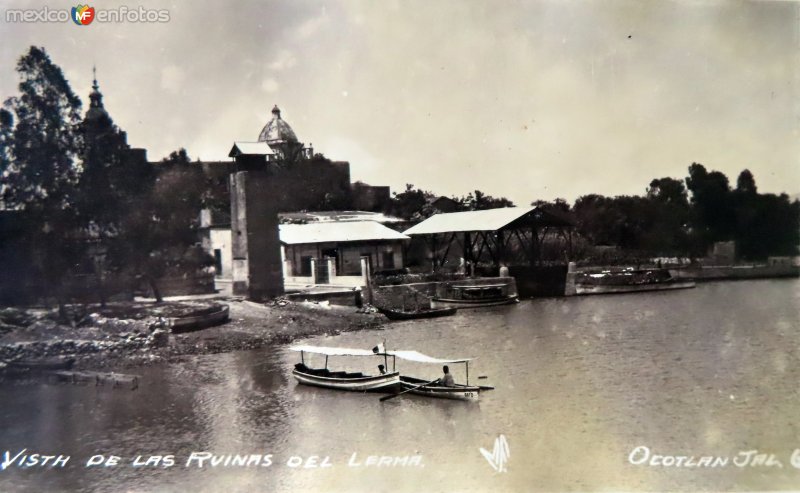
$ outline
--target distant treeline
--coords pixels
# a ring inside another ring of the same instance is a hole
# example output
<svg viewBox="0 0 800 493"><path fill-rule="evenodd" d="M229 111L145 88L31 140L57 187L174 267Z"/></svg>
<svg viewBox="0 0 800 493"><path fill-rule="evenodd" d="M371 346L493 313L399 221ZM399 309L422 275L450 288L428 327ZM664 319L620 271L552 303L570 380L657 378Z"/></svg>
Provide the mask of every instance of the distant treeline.
<svg viewBox="0 0 800 493"><path fill-rule="evenodd" d="M551 202L534 201L531 205L572 215L578 235L591 245L608 245L653 256L700 257L706 255L710 246L719 241L736 241L738 257L750 260L764 259L768 256L788 256L797 254L800 241L800 202L784 194L758 194L754 177L749 170L742 171L737 179L736 186L732 188L727 177L719 171L708 171L702 164L694 163L688 168L689 176L682 180L667 177L652 180L644 196L624 196L608 197L597 194L583 195L571 205L561 198ZM440 211L435 206L439 196L430 191L417 189L409 184L403 192L395 194L385 212L410 220L424 219ZM478 190L466 196L451 198L449 202L453 211L481 210L515 205L506 198L495 198Z"/></svg>

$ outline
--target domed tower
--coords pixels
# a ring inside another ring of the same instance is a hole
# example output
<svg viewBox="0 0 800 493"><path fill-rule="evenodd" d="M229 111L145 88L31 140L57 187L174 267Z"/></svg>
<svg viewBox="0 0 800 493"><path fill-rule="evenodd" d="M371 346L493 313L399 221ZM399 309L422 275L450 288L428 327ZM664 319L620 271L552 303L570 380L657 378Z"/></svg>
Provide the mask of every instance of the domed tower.
<svg viewBox="0 0 800 493"><path fill-rule="evenodd" d="M96 77L96 71L93 67L93 80L92 91L89 96L90 102L90 106L86 113L84 120L84 124L88 132L92 132L98 134L113 130L113 122L104 107L102 100L102 95L99 90L99 86Z"/></svg>
<svg viewBox="0 0 800 493"><path fill-rule="evenodd" d="M303 151L303 144L299 142L295 133L289 124L281 118L281 110L275 105L272 110L273 117L264 127L259 135L258 142L265 142L282 160L291 162L299 158Z"/></svg>

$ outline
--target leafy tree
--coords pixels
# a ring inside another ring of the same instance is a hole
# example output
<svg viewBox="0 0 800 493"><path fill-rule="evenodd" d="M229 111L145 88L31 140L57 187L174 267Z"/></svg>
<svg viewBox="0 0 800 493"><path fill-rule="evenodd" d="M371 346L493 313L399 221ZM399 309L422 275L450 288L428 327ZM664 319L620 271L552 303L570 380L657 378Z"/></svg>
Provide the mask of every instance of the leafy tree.
<svg viewBox="0 0 800 493"><path fill-rule="evenodd" d="M191 163L185 149L174 152L160 164L157 175L148 192L136 200L130 213L126 215L122 224L122 241L116 243L120 251L114 253L121 258L125 258L132 274L148 283L157 301L164 301L157 281L166 275L194 274L202 267L213 264L213 260L203 252L199 244L199 212L202 207L206 185L204 176L199 165Z"/></svg>
<svg viewBox="0 0 800 493"><path fill-rule="evenodd" d="M44 49L34 46L18 60L16 69L20 78L19 89L20 95L6 100L0 121L0 153L2 201L5 207L24 211L27 222L26 236L42 288L57 297L61 307L64 297L57 289L63 277L72 267L79 250L80 237L76 234L75 187L79 171L75 163L80 147L79 125L81 102L73 92L59 67L52 62Z"/></svg>
<svg viewBox="0 0 800 493"><path fill-rule="evenodd" d="M471 193L460 199L463 206L466 210L483 210L506 207L512 207L514 206L513 202L503 197L497 198L485 194L479 190L475 190L474 195Z"/></svg>
<svg viewBox="0 0 800 493"><path fill-rule="evenodd" d="M389 214L409 220L418 220L427 218L434 213L429 204L437 197L431 192L419 189L415 189L413 184L406 184L406 190L400 193L394 193L385 212Z"/></svg>
<svg viewBox="0 0 800 493"><path fill-rule="evenodd" d="M652 180L647 190L647 197L651 199L667 204L673 204L683 208L688 208L688 197L685 185L682 180L677 180L673 178L666 177Z"/></svg>
<svg viewBox="0 0 800 493"><path fill-rule="evenodd" d="M723 173L716 171L708 172L704 166L694 162L689 168L689 175L686 179L687 188L691 191L692 215L691 222L700 243L707 246L714 242L732 240L734 235L736 221L732 205L732 197L728 179Z"/></svg>
<svg viewBox="0 0 800 493"><path fill-rule="evenodd" d="M540 200L532 201L531 206L539 207L547 211L554 211L563 213L567 213L571 212L571 206L565 199L557 198L551 202Z"/></svg>
<svg viewBox="0 0 800 493"><path fill-rule="evenodd" d="M757 189L754 177L749 170L745 169L740 174L737 179L736 193L737 192L748 194L757 194Z"/></svg>
<svg viewBox="0 0 800 493"><path fill-rule="evenodd" d="M743 170L737 179L737 187L732 193L732 201L736 220L735 237L739 256L752 260L760 260L772 255L795 255L800 238L800 205L797 201L791 202L786 194L777 195L771 194L758 194L754 177L749 170Z"/></svg>

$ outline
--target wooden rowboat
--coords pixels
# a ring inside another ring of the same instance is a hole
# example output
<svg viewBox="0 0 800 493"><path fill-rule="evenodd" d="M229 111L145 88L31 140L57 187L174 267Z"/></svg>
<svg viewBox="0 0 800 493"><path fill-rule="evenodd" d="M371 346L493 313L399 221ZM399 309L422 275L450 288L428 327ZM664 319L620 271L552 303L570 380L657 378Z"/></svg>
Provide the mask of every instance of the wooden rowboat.
<svg viewBox="0 0 800 493"><path fill-rule="evenodd" d="M410 393L427 397L474 401L478 401L481 388L477 386L461 385L457 384L453 386L444 386L436 384L426 384L427 380L406 376L401 376L401 391L407 391Z"/></svg>
<svg viewBox="0 0 800 493"><path fill-rule="evenodd" d="M397 358L418 363L437 364L465 364L465 370L466 384L459 384L443 385L438 379L433 381L405 375L400 375L400 384L396 388L397 396L409 393L427 397L473 401L478 401L481 390L489 390L493 387L469 385L469 364L470 358L450 358L446 359L433 357L412 350L386 350L381 344L372 351L392 357L392 366L395 370L395 363ZM390 399L395 396L381 397L382 401Z"/></svg>
<svg viewBox="0 0 800 493"><path fill-rule="evenodd" d="M406 320L428 318L434 318L448 316L455 314L457 312L457 308L447 308L423 310L412 312L388 309L386 308L376 307L378 311L391 320Z"/></svg>

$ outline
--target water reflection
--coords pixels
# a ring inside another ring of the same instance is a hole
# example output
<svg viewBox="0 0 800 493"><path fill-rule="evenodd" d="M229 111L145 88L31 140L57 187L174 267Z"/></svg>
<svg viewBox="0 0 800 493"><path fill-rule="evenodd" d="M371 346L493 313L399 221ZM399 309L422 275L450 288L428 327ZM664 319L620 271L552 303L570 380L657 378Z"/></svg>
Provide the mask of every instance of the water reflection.
<svg viewBox="0 0 800 493"><path fill-rule="evenodd" d="M695 289L667 293L540 300L421 322L398 322L385 331L369 331L303 341L309 344L369 348L385 340L388 348L417 350L439 357L476 357L470 365L470 382L497 387L472 404L407 395L381 403L378 394L347 393L296 385L290 373L299 356L283 348L197 357L178 364L142 369L142 386L135 392L104 387L59 385L5 385L0 388L0 441L8 451L25 448L73 455L71 468L49 471L9 469L0 473L2 491L390 491L715 490L792 489L800 485L800 472L789 465L787 456L800 442L795 417L798 409L800 281L773 281L705 284ZM626 460L633 447L645 444L656 453L729 455L756 448L781 454L785 468L680 469L633 466ZM183 466L192 450L222 454L274 454L272 467L187 469ZM175 468L86 469L80 466L92 454L117 454L129 462L138 454L176 454ZM507 436L511 453L507 474L496 473L479 452L480 446L489 450L499 434ZM422 456L423 467L366 467L367 456ZM402 372L430 380L441 375L440 366L397 361ZM336 359L329 363L351 371L371 371L384 360ZM465 381L464 365L450 365L457 381ZM302 459L299 468L285 465L292 455Z"/></svg>

